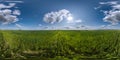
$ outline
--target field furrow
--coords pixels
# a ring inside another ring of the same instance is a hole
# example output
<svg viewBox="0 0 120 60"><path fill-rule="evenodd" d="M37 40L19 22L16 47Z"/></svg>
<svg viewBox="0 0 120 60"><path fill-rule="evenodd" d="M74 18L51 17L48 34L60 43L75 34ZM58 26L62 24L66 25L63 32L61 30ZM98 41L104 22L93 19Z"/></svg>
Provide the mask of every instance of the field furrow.
<svg viewBox="0 0 120 60"><path fill-rule="evenodd" d="M86 31L68 30L69 31L65 30L57 31L58 30L52 31L17 31L11 31L7 30L5 31L0 31L0 58L3 59L33 59L31 58L46 60L57 60L59 59L66 60L73 59L71 60L88 59L92 58L97 59L119 59L120 55L120 31L114 30L93 30L89 31L85 30Z"/></svg>

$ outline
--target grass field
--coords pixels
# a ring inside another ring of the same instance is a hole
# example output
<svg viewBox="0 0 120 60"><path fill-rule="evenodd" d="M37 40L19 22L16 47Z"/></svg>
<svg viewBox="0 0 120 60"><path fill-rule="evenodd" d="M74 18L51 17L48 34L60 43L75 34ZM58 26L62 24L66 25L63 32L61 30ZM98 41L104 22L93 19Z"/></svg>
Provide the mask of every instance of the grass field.
<svg viewBox="0 0 120 60"><path fill-rule="evenodd" d="M0 59L20 59L37 60L78 60L82 59L86 60L90 59L92 60L97 59L111 59L111 60L115 59L119 59L120 55L120 31L118 30L89 30L91 31L83 30L55 30L47 31L49 30L33 31L25 31L9 30L1 30L0 33Z"/></svg>

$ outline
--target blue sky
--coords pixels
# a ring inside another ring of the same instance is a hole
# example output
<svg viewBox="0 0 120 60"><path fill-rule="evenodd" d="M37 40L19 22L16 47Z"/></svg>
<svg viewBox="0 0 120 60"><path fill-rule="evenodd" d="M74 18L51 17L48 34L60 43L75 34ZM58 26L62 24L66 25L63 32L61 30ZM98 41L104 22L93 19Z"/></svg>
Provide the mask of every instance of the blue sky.
<svg viewBox="0 0 120 60"><path fill-rule="evenodd" d="M0 0L0 23L1 21L0 29L25 29L30 30L49 29L84 29L119 29L120 23L119 25L120 19L120 0Z"/></svg>

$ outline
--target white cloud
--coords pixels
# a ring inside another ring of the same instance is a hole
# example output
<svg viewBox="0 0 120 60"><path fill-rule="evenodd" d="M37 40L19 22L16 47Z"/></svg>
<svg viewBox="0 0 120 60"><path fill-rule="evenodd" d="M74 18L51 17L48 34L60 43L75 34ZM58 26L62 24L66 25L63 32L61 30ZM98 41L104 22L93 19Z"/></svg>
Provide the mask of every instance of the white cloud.
<svg viewBox="0 0 120 60"><path fill-rule="evenodd" d="M6 15L10 15L12 12L13 11L9 9L5 9L0 11Z"/></svg>
<svg viewBox="0 0 120 60"><path fill-rule="evenodd" d="M103 4L113 5L118 4L118 1L111 1L107 2L101 2L98 4L105 5Z"/></svg>
<svg viewBox="0 0 120 60"><path fill-rule="evenodd" d="M22 1L4 1L10 3L12 2L13 3L25 3Z"/></svg>
<svg viewBox="0 0 120 60"><path fill-rule="evenodd" d="M116 4L118 5L114 5L112 6L114 10L117 9L119 9L120 11L120 4Z"/></svg>
<svg viewBox="0 0 120 60"><path fill-rule="evenodd" d="M21 14L20 10L14 10L13 13L15 15L20 15Z"/></svg>
<svg viewBox="0 0 120 60"><path fill-rule="evenodd" d="M0 20L2 23L3 24L9 24L17 22L18 20L17 16L11 15L7 15L2 17L6 20Z"/></svg>
<svg viewBox="0 0 120 60"><path fill-rule="evenodd" d="M112 24L110 25L115 25L119 23L120 21L120 3L119 5L118 1L112 1L108 2L100 2L100 4L102 4L111 5L109 6L113 9L106 11L102 10L105 15L104 19L103 17L104 22L108 22Z"/></svg>
<svg viewBox="0 0 120 60"><path fill-rule="evenodd" d="M50 24L57 23L58 23L64 20L65 18L67 21L67 18L72 16L72 14L70 13L71 12L65 9L61 9L63 10L60 10L56 12L52 12L45 14L44 18L43 18L46 23L52 23Z"/></svg>
<svg viewBox="0 0 120 60"><path fill-rule="evenodd" d="M17 4L15 3L9 3L9 5L1 4L0 5L0 9L5 8L11 8L15 6Z"/></svg>
<svg viewBox="0 0 120 60"><path fill-rule="evenodd" d="M63 9L58 11L48 13L44 15L44 19L43 17L44 22L52 24L57 23L59 23L63 21L63 22L67 24L65 26L61 25L63 26L60 25L56 26L51 25L53 26L47 26L42 29L61 29L59 30L66 29L70 29L68 30L72 29L70 30L75 29L77 28L74 26L79 25L80 22L81 24L82 20L80 19L74 19L74 18L71 12L65 9ZM41 27L41 24L40 25Z"/></svg>
<svg viewBox="0 0 120 60"><path fill-rule="evenodd" d="M120 21L120 11L112 11L114 12L109 12L108 15L105 16L103 20L106 22L108 22L112 23L112 25L118 24Z"/></svg>
<svg viewBox="0 0 120 60"><path fill-rule="evenodd" d="M16 4L14 3L9 3L9 5L0 4L0 23L5 24L9 24L17 22L19 20L18 17L20 15L20 11L18 10L10 9L14 7L15 7Z"/></svg>
<svg viewBox="0 0 120 60"><path fill-rule="evenodd" d="M81 23L83 21L79 19L80 20L75 20L67 21L67 23L72 23L76 24L77 23Z"/></svg>
<svg viewBox="0 0 120 60"><path fill-rule="evenodd" d="M81 20L76 20L75 23L81 23L83 21Z"/></svg>

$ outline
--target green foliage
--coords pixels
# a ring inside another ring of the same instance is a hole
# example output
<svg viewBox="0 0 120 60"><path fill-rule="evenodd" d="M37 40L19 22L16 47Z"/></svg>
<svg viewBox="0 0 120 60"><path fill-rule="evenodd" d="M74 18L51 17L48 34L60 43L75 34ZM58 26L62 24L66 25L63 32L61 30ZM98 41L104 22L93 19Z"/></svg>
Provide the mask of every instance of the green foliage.
<svg viewBox="0 0 120 60"><path fill-rule="evenodd" d="M48 60L78 60L88 58L102 58L104 59L109 58L107 59L119 58L120 56L120 31L114 30L93 30L89 31L85 30L84 31L72 30L55 30L47 31L49 30L43 31L45 30L37 31L18 31L14 30L14 31L7 30L5 31L0 31L0 58L22 58L24 59L36 57L40 57L44 60L44 58Z"/></svg>

